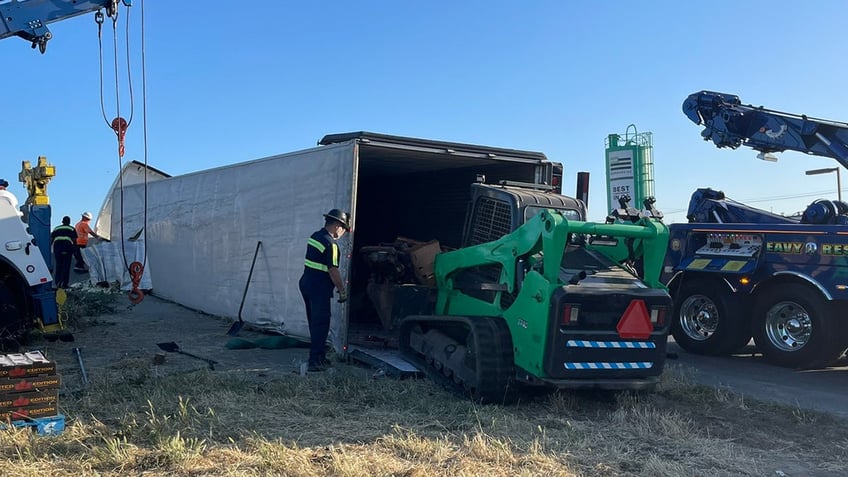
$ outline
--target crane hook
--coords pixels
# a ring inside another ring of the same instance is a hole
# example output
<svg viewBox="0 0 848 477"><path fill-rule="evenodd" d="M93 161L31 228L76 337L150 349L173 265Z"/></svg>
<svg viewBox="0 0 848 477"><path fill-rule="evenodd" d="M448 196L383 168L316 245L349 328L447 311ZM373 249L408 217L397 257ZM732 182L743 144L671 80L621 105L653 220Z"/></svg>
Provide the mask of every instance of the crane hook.
<svg viewBox="0 0 848 477"><path fill-rule="evenodd" d="M119 156L123 158L125 150L124 143L125 135L128 125L127 121L121 117L117 117L111 121L111 127L115 132L118 138L119 148Z"/></svg>
<svg viewBox="0 0 848 477"><path fill-rule="evenodd" d="M140 282L143 276L144 271L144 267L142 263L135 261L130 264L129 271L132 283L132 288L128 295L130 302L134 304L140 303L144 297L144 293L139 288Z"/></svg>

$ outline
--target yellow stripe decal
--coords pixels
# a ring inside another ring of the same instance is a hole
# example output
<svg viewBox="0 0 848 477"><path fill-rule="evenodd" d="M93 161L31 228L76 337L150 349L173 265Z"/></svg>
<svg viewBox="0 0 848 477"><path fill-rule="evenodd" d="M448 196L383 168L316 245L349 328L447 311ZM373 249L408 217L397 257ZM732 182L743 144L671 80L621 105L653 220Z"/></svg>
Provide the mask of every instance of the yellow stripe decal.
<svg viewBox="0 0 848 477"><path fill-rule="evenodd" d="M328 267L325 265L318 263L312 261L307 259L306 261L305 259L305 266L309 268L315 269L320 271L324 271L324 272L328 271Z"/></svg>
<svg viewBox="0 0 848 477"><path fill-rule="evenodd" d="M690 269L700 270L704 269L710 264L711 260L709 259L695 259L685 268Z"/></svg>
<svg viewBox="0 0 848 477"><path fill-rule="evenodd" d="M309 240L308 238L308 245L315 247L320 253L324 253L326 249L324 245L320 242L314 239L310 238Z"/></svg>
<svg viewBox="0 0 848 477"><path fill-rule="evenodd" d="M738 271L742 269L746 265L747 261L742 261L730 260L722 267L721 271Z"/></svg>

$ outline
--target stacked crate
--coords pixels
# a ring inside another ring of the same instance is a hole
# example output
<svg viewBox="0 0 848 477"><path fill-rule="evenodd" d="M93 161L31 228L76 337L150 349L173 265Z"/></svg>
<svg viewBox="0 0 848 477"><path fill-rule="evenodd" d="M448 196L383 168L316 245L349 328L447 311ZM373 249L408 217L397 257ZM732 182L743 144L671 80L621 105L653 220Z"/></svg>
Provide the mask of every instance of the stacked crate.
<svg viewBox="0 0 848 477"><path fill-rule="evenodd" d="M58 409L58 395L61 379L56 370L56 363L47 359L40 350L24 353L0 354L0 424L30 425L59 416Z"/></svg>

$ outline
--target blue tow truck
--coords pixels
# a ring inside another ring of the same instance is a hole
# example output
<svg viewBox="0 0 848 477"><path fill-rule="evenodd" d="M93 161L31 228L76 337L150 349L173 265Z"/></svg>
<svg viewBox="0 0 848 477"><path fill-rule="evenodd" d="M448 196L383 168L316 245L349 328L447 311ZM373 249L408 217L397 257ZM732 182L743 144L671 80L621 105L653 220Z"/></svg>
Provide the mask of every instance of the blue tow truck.
<svg viewBox="0 0 848 477"><path fill-rule="evenodd" d="M779 366L808 369L826 367L840 358L848 347L848 203L817 199L797 218L780 216L728 199L720 190L698 189L692 196L687 214L689 223L671 224L669 246L662 277L676 303L670 329L676 341L687 352L708 355L727 355L738 351L754 339L758 350L767 361ZM848 124L786 113L742 104L738 96L707 91L691 94L683 104L683 111L693 122L704 127L702 137L720 148L745 146L759 151L761 159L773 160L772 153L789 150L836 159L843 167L848 167Z"/></svg>

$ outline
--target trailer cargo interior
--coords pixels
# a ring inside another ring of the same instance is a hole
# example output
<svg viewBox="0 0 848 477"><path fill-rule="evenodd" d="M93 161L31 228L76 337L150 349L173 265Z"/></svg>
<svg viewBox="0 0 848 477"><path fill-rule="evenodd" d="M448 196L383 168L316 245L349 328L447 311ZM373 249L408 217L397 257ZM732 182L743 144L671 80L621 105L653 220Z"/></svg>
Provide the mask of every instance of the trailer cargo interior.
<svg viewBox="0 0 848 477"><path fill-rule="evenodd" d="M326 136L319 143L323 145L355 140L356 168L354 194L356 207L353 213L355 224L349 274L351 298L348 321L347 337L349 344L394 347L395 333L382 322L371 300L367 298L366 289L371 271L361 252L364 247L393 243L399 238L425 243L436 240L443 249L460 248L471 185L484 177L487 183L496 183L503 180L531 183L561 183L562 165L549 162L542 153L397 137L361 132Z"/></svg>

